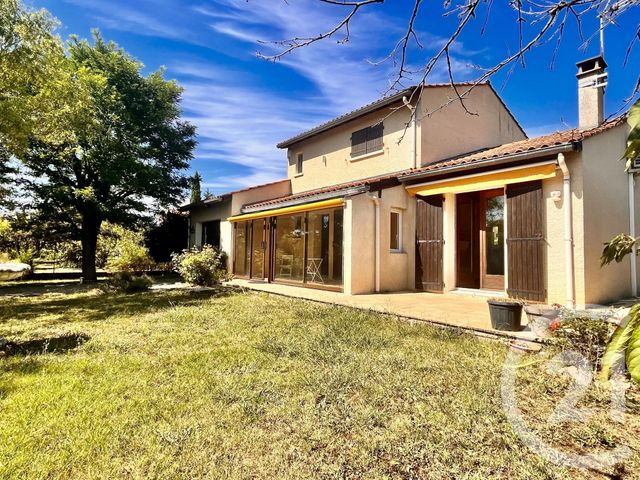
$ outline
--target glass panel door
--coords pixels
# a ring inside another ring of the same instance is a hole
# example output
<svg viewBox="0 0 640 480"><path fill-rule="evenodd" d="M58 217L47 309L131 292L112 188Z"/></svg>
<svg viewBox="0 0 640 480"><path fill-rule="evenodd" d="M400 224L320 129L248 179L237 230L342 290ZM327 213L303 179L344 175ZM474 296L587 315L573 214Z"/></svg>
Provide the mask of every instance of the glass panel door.
<svg viewBox="0 0 640 480"><path fill-rule="evenodd" d="M235 226L235 237L234 260L234 274L238 276L245 276L248 274L246 266L247 266L247 256L248 252L247 245L247 222L238 222Z"/></svg>
<svg viewBox="0 0 640 480"><path fill-rule="evenodd" d="M275 226L275 257L273 277L278 280L297 282L302 282L304 278L304 214L296 215L282 216L276 217Z"/></svg>
<svg viewBox="0 0 640 480"><path fill-rule="evenodd" d="M342 208L333 210L325 210L308 213L307 246L307 255L305 271L305 282L312 284L338 286L342 285Z"/></svg>
<svg viewBox="0 0 640 480"><path fill-rule="evenodd" d="M504 289L504 274L505 270L504 253L504 210L505 204L504 191L498 191L484 192L483 211L483 271L483 276L482 287L490 289Z"/></svg>
<svg viewBox="0 0 640 480"><path fill-rule="evenodd" d="M264 229L264 219L252 220L252 242L251 275L252 278L265 278L263 267L264 267L264 252L265 248Z"/></svg>

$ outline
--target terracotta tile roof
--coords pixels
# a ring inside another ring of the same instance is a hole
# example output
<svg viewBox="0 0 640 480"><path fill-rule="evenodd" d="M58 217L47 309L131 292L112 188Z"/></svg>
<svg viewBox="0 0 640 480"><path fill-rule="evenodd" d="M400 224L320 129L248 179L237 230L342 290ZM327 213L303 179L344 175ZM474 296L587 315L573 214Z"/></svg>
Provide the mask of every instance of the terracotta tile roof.
<svg viewBox="0 0 640 480"><path fill-rule="evenodd" d="M406 170L387 174L353 181L302 192L268 200L246 205L244 206L254 208L278 204L287 201L302 199L328 193L337 192L348 189L366 186L379 182L387 180L395 179L401 174L406 172Z"/></svg>
<svg viewBox="0 0 640 480"><path fill-rule="evenodd" d="M409 174L432 171L448 167L473 163L485 160L489 160L520 153L531 152L545 148L578 142L585 138L587 138L622 124L626 121L626 115L622 115L604 123L598 127L584 131L577 129L572 129L556 132L542 136L505 144L449 159L436 162L417 169L412 169L407 172Z"/></svg>
<svg viewBox="0 0 640 480"><path fill-rule="evenodd" d="M383 97L363 106L334 118L330 120L281 142L277 144L277 148L285 148L306 139L340 125L399 101L405 96L410 96L418 86L410 86L403 90ZM450 87L451 83L433 83L424 85L424 88L435 88ZM489 81L476 84L475 82L455 82L456 86L490 85Z"/></svg>

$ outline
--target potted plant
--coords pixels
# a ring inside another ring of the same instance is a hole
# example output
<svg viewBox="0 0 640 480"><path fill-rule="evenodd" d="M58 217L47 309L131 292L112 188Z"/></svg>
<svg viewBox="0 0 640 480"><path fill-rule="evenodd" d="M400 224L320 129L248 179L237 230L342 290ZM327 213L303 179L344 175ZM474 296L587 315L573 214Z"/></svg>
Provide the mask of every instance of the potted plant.
<svg viewBox="0 0 640 480"><path fill-rule="evenodd" d="M510 331L517 331L521 330L521 324L522 304L520 301L506 298L492 298L487 301L489 308L492 326L495 330Z"/></svg>
<svg viewBox="0 0 640 480"><path fill-rule="evenodd" d="M560 305L529 304L524 305L524 309L528 319L528 323L530 330L538 336L545 336L548 334L551 323L558 318L560 311Z"/></svg>

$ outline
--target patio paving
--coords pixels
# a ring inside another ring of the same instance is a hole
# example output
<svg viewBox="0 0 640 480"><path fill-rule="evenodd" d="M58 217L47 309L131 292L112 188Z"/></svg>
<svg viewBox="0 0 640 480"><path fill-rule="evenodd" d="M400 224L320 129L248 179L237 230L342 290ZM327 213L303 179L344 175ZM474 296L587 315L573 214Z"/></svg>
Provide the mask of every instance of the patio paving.
<svg viewBox="0 0 640 480"><path fill-rule="evenodd" d="M274 294L369 310L427 322L442 326L459 328L481 336L486 336L533 341L541 340L528 330L517 332L505 332L494 330L491 326L486 296L476 296L459 293L436 294L419 292L403 292L357 295L347 295L343 293L242 279L234 279L228 284ZM526 327L526 315L523 311L522 322Z"/></svg>

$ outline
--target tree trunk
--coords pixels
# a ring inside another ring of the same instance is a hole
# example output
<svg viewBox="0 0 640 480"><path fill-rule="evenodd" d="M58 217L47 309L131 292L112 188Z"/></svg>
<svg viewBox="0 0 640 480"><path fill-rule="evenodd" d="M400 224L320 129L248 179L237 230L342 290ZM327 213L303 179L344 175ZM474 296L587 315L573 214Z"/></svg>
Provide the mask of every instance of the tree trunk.
<svg viewBox="0 0 640 480"><path fill-rule="evenodd" d="M97 215L90 213L83 213L82 216L81 242L82 246L82 267L83 281L86 283L93 283L97 281L96 264L96 254L98 234L100 230L101 220Z"/></svg>

